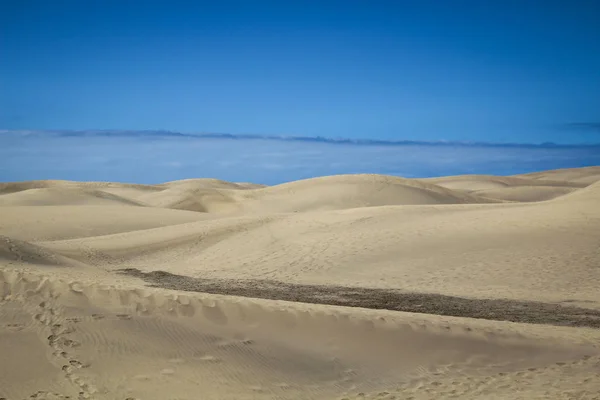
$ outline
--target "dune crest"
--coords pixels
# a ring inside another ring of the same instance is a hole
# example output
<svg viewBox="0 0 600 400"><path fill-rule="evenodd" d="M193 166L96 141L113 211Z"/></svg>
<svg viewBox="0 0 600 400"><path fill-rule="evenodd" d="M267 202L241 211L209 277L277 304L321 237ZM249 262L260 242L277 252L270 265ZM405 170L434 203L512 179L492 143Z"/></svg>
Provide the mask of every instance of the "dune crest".
<svg viewBox="0 0 600 400"><path fill-rule="evenodd" d="M550 180L557 180L577 183L581 183L588 185L598 181L600 181L600 166L592 166L590 167L563 169L545 171L529 173L528 174L516 175L516 177L520 177L539 180L541 181Z"/></svg>
<svg viewBox="0 0 600 400"><path fill-rule="evenodd" d="M264 209L281 212L335 210L377 206L406 205L489 203L495 202L494 200L454 191L422 181L382 175L363 174L359 175L341 175L313 178L240 193L239 197L250 202L241 204L252 211Z"/></svg>

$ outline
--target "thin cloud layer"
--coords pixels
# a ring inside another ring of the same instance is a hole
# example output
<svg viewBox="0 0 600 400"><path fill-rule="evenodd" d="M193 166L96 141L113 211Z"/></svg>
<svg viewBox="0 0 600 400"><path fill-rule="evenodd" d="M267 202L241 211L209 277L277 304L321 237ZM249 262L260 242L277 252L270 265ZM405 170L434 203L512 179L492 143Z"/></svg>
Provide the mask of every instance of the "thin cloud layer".
<svg viewBox="0 0 600 400"><path fill-rule="evenodd" d="M508 175L548 169L600 165L600 146L518 145L506 145L477 143L344 141L320 138L298 138L248 137L228 135L197 136L159 131L134 132L112 131L61 132L19 131L2 131L0 135L0 181L47 179L114 181L145 183L157 183L179 179L205 177L227 180L272 184L324 175L358 173L373 173L412 177L424 177L465 174L487 174Z"/></svg>
<svg viewBox="0 0 600 400"><path fill-rule="evenodd" d="M570 123L561 125L560 127L565 130L573 130L586 132L593 133L600 133L600 122L579 122L575 123Z"/></svg>

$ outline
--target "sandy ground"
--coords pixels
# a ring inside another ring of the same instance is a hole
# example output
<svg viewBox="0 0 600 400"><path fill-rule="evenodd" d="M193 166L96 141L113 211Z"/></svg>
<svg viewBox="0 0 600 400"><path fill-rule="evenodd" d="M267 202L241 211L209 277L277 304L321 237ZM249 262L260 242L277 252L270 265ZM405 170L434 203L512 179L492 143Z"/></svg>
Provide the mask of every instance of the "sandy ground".
<svg viewBox="0 0 600 400"><path fill-rule="evenodd" d="M0 399L415 399L600 399L600 166L505 177L478 175L415 180L375 175L353 175L316 178L269 187L207 179L195 179L152 185L94 182L38 181L0 184Z"/></svg>

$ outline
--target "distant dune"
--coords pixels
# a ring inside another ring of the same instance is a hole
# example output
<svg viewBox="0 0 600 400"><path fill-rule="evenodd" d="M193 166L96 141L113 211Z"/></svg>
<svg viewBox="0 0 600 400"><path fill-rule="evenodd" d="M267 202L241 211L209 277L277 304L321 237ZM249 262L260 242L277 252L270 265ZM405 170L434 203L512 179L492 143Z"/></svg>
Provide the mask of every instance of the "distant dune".
<svg viewBox="0 0 600 400"><path fill-rule="evenodd" d="M149 185L102 182L41 181L0 183L0 359L0 399L404 399L469 399L596 398L600 390L600 166L510 176L471 175L421 179L362 174L319 177L273 186L226 182L214 179L192 179Z"/></svg>
<svg viewBox="0 0 600 400"><path fill-rule="evenodd" d="M585 167L583 168L564 169L545 171L520 175L516 175L516 177L520 177L539 180L557 180L575 183L591 184L600 180L600 167Z"/></svg>

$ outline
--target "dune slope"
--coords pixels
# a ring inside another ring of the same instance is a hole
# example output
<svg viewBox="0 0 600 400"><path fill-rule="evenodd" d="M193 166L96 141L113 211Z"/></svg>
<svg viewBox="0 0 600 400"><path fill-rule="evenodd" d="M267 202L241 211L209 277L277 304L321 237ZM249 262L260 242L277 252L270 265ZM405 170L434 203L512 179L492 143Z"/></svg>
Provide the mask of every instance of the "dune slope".
<svg viewBox="0 0 600 400"><path fill-rule="evenodd" d="M417 205L440 204L493 203L493 200L465 193L449 190L443 187L421 181L381 175L344 175L315 178L283 184L271 187L239 193L239 197L247 201L242 204L247 211L299 212L327 210L335 210L392 205Z"/></svg>
<svg viewBox="0 0 600 400"><path fill-rule="evenodd" d="M4 324L0 329L2 352L15 361L0 375L0 393L8 398L91 398L104 399L137 398L225 399L229 398L256 399L392 398L398 395L411 395L423 398L454 394L476 399L483 386L490 392L510 394L507 385L533 393L559 394L565 388L581 388L580 381L589 382L587 394L598 388L594 364L600 361L600 351L582 334L559 328L551 332L520 325L503 326L502 332L485 323L460 319L444 319L380 312L285 303L272 304L264 301L202 295L184 295L153 290L127 289L73 281L58 281L7 270L0 274L0 316ZM557 389L550 386L558 376L576 378Z"/></svg>
<svg viewBox="0 0 600 400"><path fill-rule="evenodd" d="M535 202L553 199L575 191L578 189L572 187L556 186L508 186L500 188L484 190L477 190L473 192L478 195L494 199L518 202Z"/></svg>
<svg viewBox="0 0 600 400"><path fill-rule="evenodd" d="M558 180L577 183L590 184L600 180L600 166L594 166L592 167L576 168L555 170L536 172L526 174L518 175L516 177L539 180L541 181L554 180Z"/></svg>

